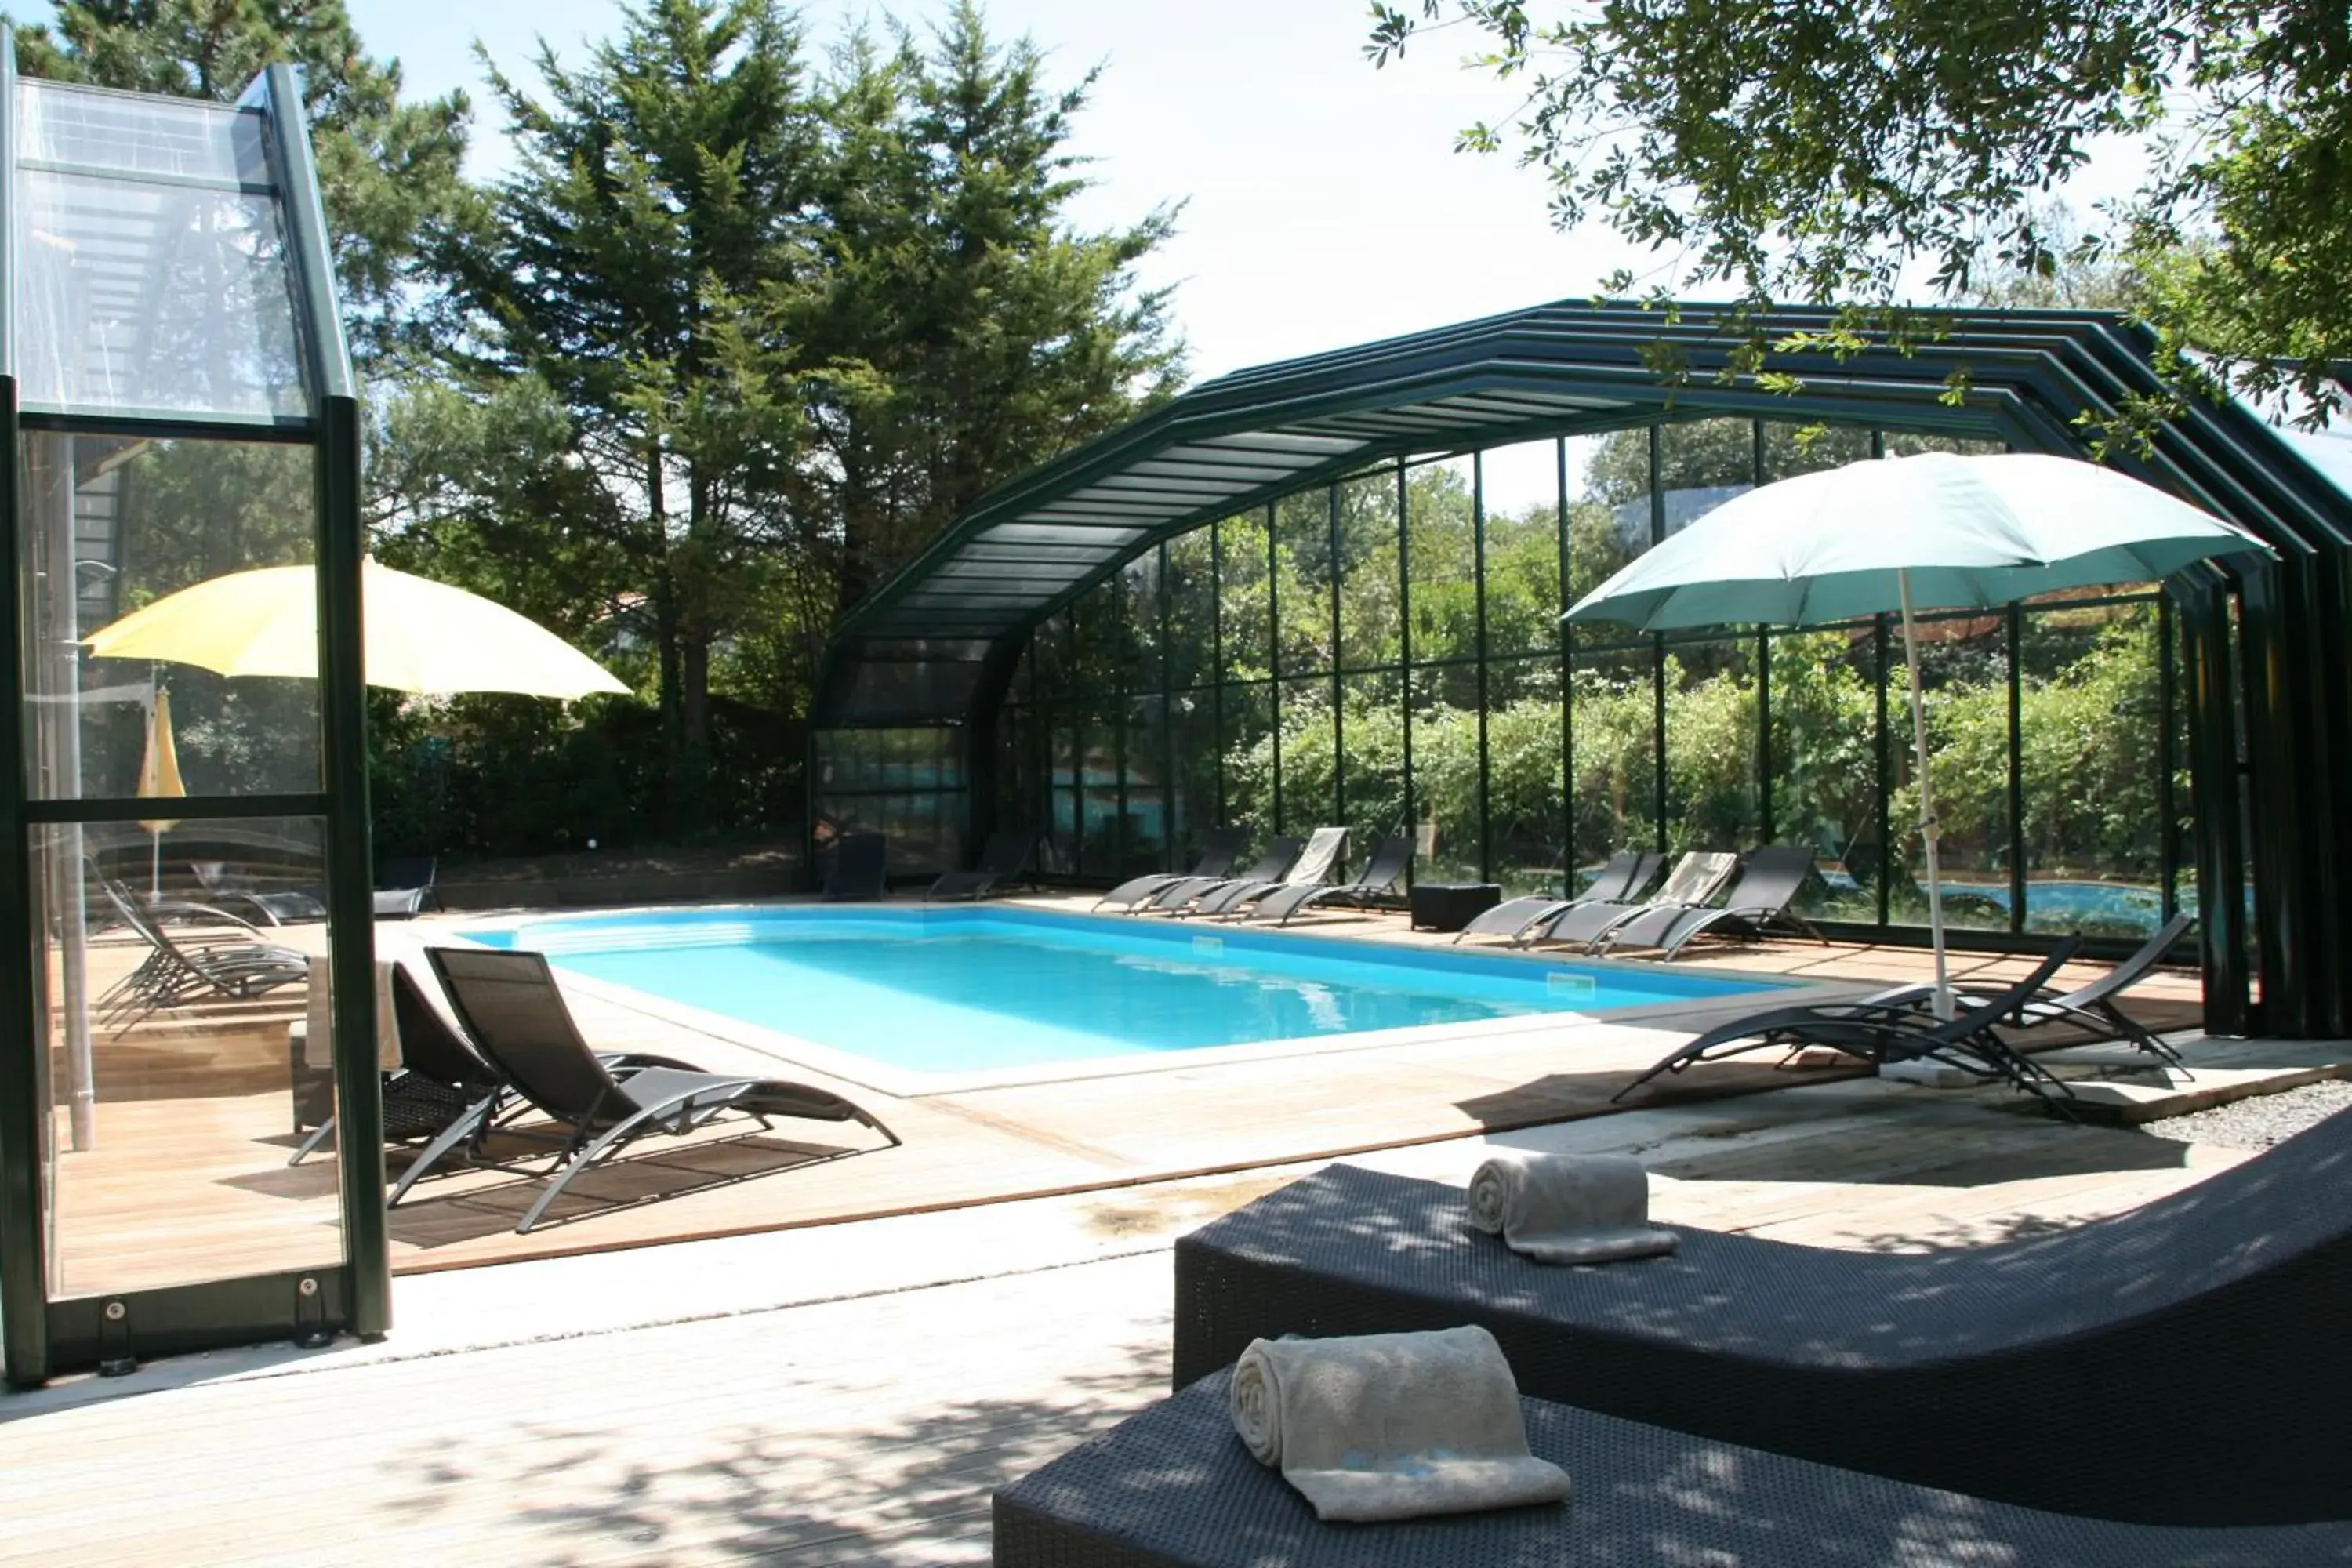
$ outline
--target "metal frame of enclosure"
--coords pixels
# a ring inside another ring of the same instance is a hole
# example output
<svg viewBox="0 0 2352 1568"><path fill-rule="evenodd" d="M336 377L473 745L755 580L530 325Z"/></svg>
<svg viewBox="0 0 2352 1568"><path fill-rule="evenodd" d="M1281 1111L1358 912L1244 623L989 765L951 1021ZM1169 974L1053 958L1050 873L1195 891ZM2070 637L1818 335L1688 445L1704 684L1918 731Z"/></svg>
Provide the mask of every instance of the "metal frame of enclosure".
<svg viewBox="0 0 2352 1568"><path fill-rule="evenodd" d="M0 857L0 1330L12 1384L205 1346L387 1327L389 1280L382 1180L360 600L359 415L298 78L273 66L232 106L21 79L0 35L0 522L8 587L0 596L0 822L14 842ZM93 659L79 639L147 600L229 570L311 563L318 582L318 679L228 681L191 667ZM338 1162L287 1172L289 1028L309 994L295 961L274 957L268 995L238 996L263 937L193 905L192 867L320 890L328 919L310 939L331 965L332 1008L312 1025L341 1131ZM142 799L161 690L176 710L185 798ZM194 959L177 970L144 924Z"/></svg>
<svg viewBox="0 0 2352 1568"><path fill-rule="evenodd" d="M1775 354L1800 391L1765 390L1738 366L1739 336L1725 310L1562 303L1227 375L998 489L849 615L831 647L811 728L811 852L852 826L889 832L904 871L959 863L991 827L1033 825L1050 841L1050 872L1089 883L1183 858L1189 833L1235 810L1228 763L1238 697L1273 765L1246 816L1271 829L1349 818L1349 682L1375 676L1402 712L1402 777L1383 781L1398 817L1356 824L1366 831L1420 822L1415 681L1443 677L1475 717L1475 814L1457 826L1451 867L1500 880L1492 719L1506 661L1553 661L1563 794L1572 795L1579 661L1621 659L1621 697L1646 662L1654 713L1647 817L1625 833L1643 847L1675 838L1667 776L1669 664L1681 642L1744 643L1757 778L1744 843L1788 830L1775 819L1774 634L1748 627L1696 639L1619 638L1555 627L1542 647L1493 647L1481 453L1545 440L1559 450L1557 609L1594 584L1571 582L1570 445L1613 432L1646 431L1650 543L1675 526L1662 470L1693 421L1751 421L1754 483L1771 477L1766 435L1776 427L1822 427L1873 452L1913 443L2084 455L2094 419L2159 390L2149 334L2108 314L2042 311L1953 312L1913 343ZM2249 529L2281 556L2242 575L2212 567L2107 599L2014 610L1970 630L2008 680L2007 843L1988 849L1989 890L2010 894L1975 942L2031 947L2020 786L2021 656L2046 616L2141 616L2154 647L2150 821L2164 911L2178 899L2198 908L2210 1027L2328 1036L2352 1026L2352 935L2335 889L2352 885L2352 841L2337 809L2352 757L2352 684L2345 681L2352 502L2258 417L2236 405L2196 405L2113 463ZM1329 653L1303 671L1282 668L1282 612L1269 604L1265 654L1235 681L1226 602L1240 571L1270 600L1285 528L1309 552L1322 514L1336 572L1342 499L1393 486L1397 641L1350 665L1331 586ZM1470 626L1440 669L1413 650L1412 477L1433 464L1467 469ZM1917 934L1887 890L1899 879L1887 798L1908 773L1885 722L1886 626L1848 627L1855 665L1877 688L1856 770L1874 775L1877 823L1843 825L1876 891L1840 929L1899 941ZM1334 729L1309 800L1284 797L1284 700L1322 704ZM1090 691L1067 688L1089 638L1120 651L1155 641L1155 655ZM1171 717L1206 706L1207 776L1177 803L1175 781L1201 750ZM1559 837L1559 872L1612 847L1576 841L1571 798ZM1773 338L1831 325L1827 311L1790 309L1767 324ZM1195 611L1205 570L1209 625L1171 626L1189 569ZM1088 795L1108 799L1109 831L1087 846ZM1058 707L1097 716L1092 737L1054 718ZM1160 815L1157 831L1136 831L1138 795ZM1197 649L1183 668L1170 650L1189 637Z"/></svg>

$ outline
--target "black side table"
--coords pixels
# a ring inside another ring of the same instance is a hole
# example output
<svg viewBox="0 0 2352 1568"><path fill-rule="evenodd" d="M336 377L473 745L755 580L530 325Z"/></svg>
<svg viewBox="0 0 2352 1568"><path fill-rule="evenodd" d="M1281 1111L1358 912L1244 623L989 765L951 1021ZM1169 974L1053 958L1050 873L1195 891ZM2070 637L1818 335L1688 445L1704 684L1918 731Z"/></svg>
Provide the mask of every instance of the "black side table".
<svg viewBox="0 0 2352 1568"><path fill-rule="evenodd" d="M1416 883L1410 892L1410 923L1412 928L1459 932L1480 913L1499 904L1502 889L1496 883L1458 884Z"/></svg>

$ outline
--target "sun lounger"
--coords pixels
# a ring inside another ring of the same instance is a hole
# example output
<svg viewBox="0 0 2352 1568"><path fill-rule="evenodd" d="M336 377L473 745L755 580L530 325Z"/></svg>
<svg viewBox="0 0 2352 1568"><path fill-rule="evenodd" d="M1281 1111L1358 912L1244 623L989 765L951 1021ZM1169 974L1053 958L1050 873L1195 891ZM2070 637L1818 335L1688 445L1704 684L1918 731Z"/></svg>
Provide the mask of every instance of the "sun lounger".
<svg viewBox="0 0 2352 1568"><path fill-rule="evenodd" d="M1326 1524L1279 1472L1258 1463L1234 1434L1228 1373L1218 1371L993 1494L992 1535L996 1568L1531 1568L1589 1564L1622 1568L1948 1568L1967 1564L2044 1568L2286 1568L2352 1561L2352 1526L2339 1522L2209 1529L2116 1521L2012 1505L1830 1466L1537 1398L1520 1400L1528 1448L1568 1472L1574 1489L1566 1503L1378 1523Z"/></svg>
<svg viewBox="0 0 2352 1568"><path fill-rule="evenodd" d="M977 900L992 894L1003 885L1019 878L1026 871L1035 845L1035 834L1024 830L1014 830L993 833L985 845L978 865L973 870L947 872L937 879L925 896L931 900Z"/></svg>
<svg viewBox="0 0 2352 1568"><path fill-rule="evenodd" d="M1461 1188L1336 1164L1178 1239L1173 1376L1180 1386L1232 1363L1254 1337L1400 1331L1479 1323L1496 1334L1525 1394L1748 1446L2032 1507L2181 1525L2297 1523L2346 1518L2344 1459L2352 1444L2352 1337L2340 1332L2352 1288L2352 1112L2139 1209L2053 1235L1922 1254L1820 1249L1680 1226L1674 1255L1596 1268L1546 1268L1467 1225ZM1579 1474L1579 1507L1599 1493Z"/></svg>
<svg viewBox="0 0 2352 1568"><path fill-rule="evenodd" d="M1457 943L1469 934L1504 935L1512 946L1522 944L1536 927L1551 923L1568 910L1585 904L1621 903L1635 899L1655 876L1664 858L1656 853L1628 851L1612 855L1592 881L1574 898L1525 897L1507 900L1475 917L1453 939Z"/></svg>
<svg viewBox="0 0 2352 1568"><path fill-rule="evenodd" d="M99 878L99 884L121 921L149 945L148 955L93 1004L93 1016L108 1028L123 1028L162 1007L176 1006L208 996L242 1001L309 978L309 956L290 949L259 942L257 931L221 910L205 909L219 923L205 928L183 929L177 937L131 893L111 879Z"/></svg>
<svg viewBox="0 0 2352 1568"><path fill-rule="evenodd" d="M1235 882L1280 882L1297 863L1304 849L1304 840L1291 836L1278 836L1269 840L1258 860L1237 876L1197 875L1183 877L1129 908L1129 913L1183 913L1196 898Z"/></svg>
<svg viewBox="0 0 2352 1568"><path fill-rule="evenodd" d="M898 1136L872 1115L835 1093L795 1082L714 1074L675 1066L650 1066L617 1075L581 1037L543 956L537 952L432 947L425 953L467 1032L487 1060L521 1100L557 1124L554 1134L535 1133L560 1144L554 1176L517 1226L517 1234L529 1233L572 1180L642 1137L688 1133L731 1111L749 1115L765 1128L772 1117L862 1123L898 1145ZM508 1124L509 1134L532 1135L536 1130Z"/></svg>
<svg viewBox="0 0 2352 1568"><path fill-rule="evenodd" d="M2173 1068L2187 1072L2179 1056L2170 1046L2121 1009L2116 999L2147 976L2195 922L2195 914L2184 910L2168 921L2139 949L2098 979L2062 994L2044 987L2001 1017L2002 1026L2021 1029L2058 1023L2071 1023L2096 1032L2109 1033L2145 1050ZM1933 986L1916 984L1879 993L1865 999L1872 1005L1921 1011L1932 1002ZM1990 993L1973 987L1958 992L1960 1006L1979 1005Z"/></svg>
<svg viewBox="0 0 2352 1568"><path fill-rule="evenodd" d="M830 901L873 901L885 898L887 888L887 838L883 835L860 833L843 835L835 845L834 865L824 879L823 898Z"/></svg>
<svg viewBox="0 0 2352 1568"><path fill-rule="evenodd" d="M383 862L373 893L373 911L378 918L411 918L435 903L433 889L437 869L437 858L431 857L390 858Z"/></svg>
<svg viewBox="0 0 2352 1568"><path fill-rule="evenodd" d="M1778 924L1826 942L1818 931L1790 909L1812 873L1817 852L1810 847L1763 847L1748 853L1733 885L1717 906L1676 910L1661 906L1613 924L1592 946L1603 955L1623 949L1657 949L1662 959L1671 959L1686 942L1702 934L1754 938Z"/></svg>
<svg viewBox="0 0 2352 1568"><path fill-rule="evenodd" d="M1202 853L1190 872L1150 874L1131 879L1104 894L1089 912L1098 912L1108 908L1129 911L1159 896L1178 883L1192 879L1223 879L1230 876L1246 837L1242 829L1218 826L1202 835Z"/></svg>
<svg viewBox="0 0 2352 1568"><path fill-rule="evenodd" d="M1373 897L1390 892L1404 876L1413 859L1414 843L1409 837L1394 836L1381 841L1360 875L1349 882L1318 886L1281 885L1261 895L1243 918L1252 921L1270 920L1283 925L1298 913L1332 903L1346 903L1361 909Z"/></svg>
<svg viewBox="0 0 2352 1568"><path fill-rule="evenodd" d="M1345 827L1328 826L1317 828L1288 871L1278 880L1255 881L1241 878L1216 885L1196 896L1189 907L1173 913L1213 916L1234 914L1265 896L1285 888L1313 888L1324 885L1347 851L1348 831Z"/></svg>
<svg viewBox="0 0 2352 1568"><path fill-rule="evenodd" d="M2063 939L2031 973L2004 991L1978 994L1958 1008L1951 1021L1939 1022L1905 1003L1891 1005L1874 998L1771 1008L1706 1031L1668 1055L1612 1097L1615 1101L1664 1073L1680 1073L1693 1065L1761 1050L1824 1047L1853 1055L1874 1067L1905 1060L1934 1062L1989 1081L2004 1080L2063 1110L2072 1089L2004 1040L1994 1031L2040 993L2051 976L2080 950L2080 938Z"/></svg>
<svg viewBox="0 0 2352 1568"><path fill-rule="evenodd" d="M1591 947L1621 923L1662 910L1678 912L1710 902L1738 868L1738 856L1727 852L1690 851L1682 856L1655 896L1646 902L1624 901L1579 902L1526 938L1527 943L1570 942Z"/></svg>

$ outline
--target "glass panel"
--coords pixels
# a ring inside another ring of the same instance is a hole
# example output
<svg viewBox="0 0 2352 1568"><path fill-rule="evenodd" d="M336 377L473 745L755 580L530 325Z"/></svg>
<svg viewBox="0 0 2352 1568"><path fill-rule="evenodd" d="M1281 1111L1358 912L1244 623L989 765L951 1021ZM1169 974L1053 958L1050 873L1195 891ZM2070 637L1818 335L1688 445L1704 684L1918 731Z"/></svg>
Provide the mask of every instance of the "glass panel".
<svg viewBox="0 0 2352 1568"><path fill-rule="evenodd" d="M1884 436L1885 449L1890 456L1907 456L1928 452L1949 452L1966 454L1996 454L2008 450L2006 444L1997 439L1957 437L1937 433L1920 433L1889 430Z"/></svg>
<svg viewBox="0 0 2352 1568"><path fill-rule="evenodd" d="M19 164L45 162L64 163L121 173L267 186L274 184L267 153L268 119L259 111L181 99L89 91L61 83L20 78L16 85Z"/></svg>
<svg viewBox="0 0 2352 1568"><path fill-rule="evenodd" d="M1343 681L1343 824L1349 827L1357 862L1363 862L1386 836L1407 830L1402 788L1403 717L1399 679L1392 674L1350 676Z"/></svg>
<svg viewBox="0 0 2352 1568"><path fill-rule="evenodd" d="M312 450L306 447L226 441L164 441L28 431L22 438L25 600L30 606L28 766L33 794L43 798L124 798L139 794L154 695L166 692L178 769L187 795L205 795L314 792L320 786L320 734L316 679L222 675L191 662L87 656L77 645L122 616L195 584L255 567L307 564L314 559ZM215 616L191 616L167 646L219 663L243 655ZM314 624L315 588L306 574L287 584L287 616Z"/></svg>
<svg viewBox="0 0 2352 1568"><path fill-rule="evenodd" d="M1923 619L1917 626L1937 809L1942 827L1940 854L1946 921L1951 927L2006 931L2010 925L2009 727L2005 616L1993 614ZM1895 795L1890 804L1890 830L1902 847L1889 917L1892 923L1925 926L1927 917L1906 669L1898 629L1889 659L1887 698Z"/></svg>
<svg viewBox="0 0 2352 1568"><path fill-rule="evenodd" d="M1854 628L1776 634L1771 640L1771 754L1775 839L1783 844L1812 846L1819 854L1820 881L1808 886L1797 907L1809 915L1874 924L1877 919L1876 883L1880 872L1875 776L1873 627L1868 622Z"/></svg>
<svg viewBox="0 0 2352 1568"><path fill-rule="evenodd" d="M1281 674L1286 677L1328 669L1332 662L1332 574L1330 490L1320 488L1286 498L1276 506L1276 554L1281 572L1276 584L1281 641Z"/></svg>
<svg viewBox="0 0 2352 1568"><path fill-rule="evenodd" d="M1400 588L1395 475L1392 470L1383 470L1340 486L1340 656L1343 667L1351 670L1395 664L1401 658Z"/></svg>
<svg viewBox="0 0 2352 1568"><path fill-rule="evenodd" d="M20 170L16 349L21 400L28 409L146 416L193 415L267 421L309 414L286 244L275 197L221 189Z"/></svg>
<svg viewBox="0 0 2352 1568"><path fill-rule="evenodd" d="M1176 539L1168 544L1169 610L1168 680L1175 689L1207 684L1214 680L1215 636L1217 609L1213 565L1213 530L1202 528Z"/></svg>
<svg viewBox="0 0 2352 1568"><path fill-rule="evenodd" d="M1648 645L1590 652L1580 646L1571 667L1573 710L1572 746L1575 868L1592 870L1618 849L1654 849L1658 837L1654 812L1655 752L1654 657Z"/></svg>
<svg viewBox="0 0 2352 1568"><path fill-rule="evenodd" d="M1559 888L1565 856L1559 660L1555 655L1523 660L1496 661L1491 668L1488 732L1491 878L1503 886L1507 896Z"/></svg>
<svg viewBox="0 0 2352 1568"><path fill-rule="evenodd" d="M1162 679L1161 617L1160 552L1155 548L1124 567L1119 581L1123 591L1122 619L1125 658L1121 673L1122 689L1132 691L1158 689Z"/></svg>
<svg viewBox="0 0 2352 1568"><path fill-rule="evenodd" d="M1669 537L1731 498L1753 487L1755 462L1755 429L1752 421L1739 418L1712 418L1666 426L1661 430L1660 484L1664 492L1664 531Z"/></svg>
<svg viewBox="0 0 2352 1568"><path fill-rule="evenodd" d="M1467 666L1418 671L1413 675L1412 742L1417 880L1425 882L1469 882L1481 880L1478 744L1474 672ZM1464 676L1469 676L1470 699L1463 700Z"/></svg>
<svg viewBox="0 0 2352 1568"><path fill-rule="evenodd" d="M2156 605L2144 603L2058 610L2030 610L2021 617L2020 724L2024 836L2028 871L2025 926L2030 931L2145 938L2162 923L2160 768L2161 702Z"/></svg>
<svg viewBox="0 0 2352 1568"><path fill-rule="evenodd" d="M1120 847L1121 876L1165 868L1170 843L1166 707L1160 696L1153 694L1132 699L1125 737L1125 789Z"/></svg>
<svg viewBox="0 0 2352 1568"><path fill-rule="evenodd" d="M1467 458L1423 465L1410 470L1408 489L1408 571L1410 575L1412 656L1416 664L1449 659L1477 657L1475 557L1469 467Z"/></svg>
<svg viewBox="0 0 2352 1568"><path fill-rule="evenodd" d="M1647 465L1647 429L1636 428L1569 441L1570 525L1570 574L1571 599L1591 592L1647 548L1650 535ZM1588 630L1571 635L1591 637Z"/></svg>
<svg viewBox="0 0 2352 1568"><path fill-rule="evenodd" d="M1263 510L1218 522L1222 581L1218 611L1222 620L1226 678L1245 680L1265 679L1270 668L1272 640L1267 572L1267 535Z"/></svg>
<svg viewBox="0 0 2352 1568"><path fill-rule="evenodd" d="M1487 647L1494 657L1553 650L1558 647L1558 618L1567 606L1559 602L1558 447L1551 440L1505 447L1486 455L1486 555Z"/></svg>
<svg viewBox="0 0 2352 1568"><path fill-rule="evenodd" d="M1170 718L1175 772L1171 806L1173 821L1175 866L1189 867L1199 855L1201 836L1207 829L1223 824L1218 797L1218 778L1221 761L1215 727L1216 701L1212 689L1181 692L1171 699Z"/></svg>
<svg viewBox="0 0 2352 1568"><path fill-rule="evenodd" d="M1760 832L1755 747L1759 716L1752 663L1753 638L1670 643L1666 655L1669 846L1675 850L1745 850L1757 845Z"/></svg>
<svg viewBox="0 0 2352 1568"><path fill-rule="evenodd" d="M1766 421L1762 424L1764 475L1768 482L1805 473L1837 468L1872 457L1871 430L1862 426Z"/></svg>
<svg viewBox="0 0 2352 1568"><path fill-rule="evenodd" d="M1073 714L1066 709L1055 710L1051 717L1049 758L1052 786L1047 838L1050 866L1057 874L1076 875L1080 862L1079 848L1080 814L1076 773L1078 736Z"/></svg>
<svg viewBox="0 0 2352 1568"><path fill-rule="evenodd" d="M1227 821L1250 828L1255 846L1275 834L1273 707L1271 685L1262 682L1225 687L1223 695L1223 749Z"/></svg>
<svg viewBox="0 0 2352 1568"><path fill-rule="evenodd" d="M332 1112L331 1055L322 1022L316 1041L294 1036L311 1027L309 958L326 952L321 818L177 822L156 833L138 823L37 827L31 845L53 1111L47 1161L51 1294L65 1299L336 1264L343 1256L336 1163L331 1155L287 1167L295 1138Z"/></svg>
<svg viewBox="0 0 2352 1568"><path fill-rule="evenodd" d="M1282 682L1281 700L1282 745L1280 757L1283 830L1301 837L1334 822L1340 807L1335 793L1334 733L1330 683L1328 677Z"/></svg>

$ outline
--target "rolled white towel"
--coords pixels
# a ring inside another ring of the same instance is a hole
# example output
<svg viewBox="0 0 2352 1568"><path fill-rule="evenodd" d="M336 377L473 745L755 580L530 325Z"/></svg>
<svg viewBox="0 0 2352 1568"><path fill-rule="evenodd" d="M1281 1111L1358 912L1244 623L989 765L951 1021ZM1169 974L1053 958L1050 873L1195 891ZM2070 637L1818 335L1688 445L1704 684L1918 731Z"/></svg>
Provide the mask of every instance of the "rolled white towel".
<svg viewBox="0 0 2352 1568"><path fill-rule="evenodd" d="M1491 1332L1473 1326L1437 1331L1324 1339L1254 1340L1231 1375L1231 1408L1236 1432L1257 1461L1279 1469L1326 1521L1376 1521L1557 1502L1568 1497L1570 1479L1559 1467L1530 1454L1514 1377Z"/></svg>
<svg viewBox="0 0 2352 1568"><path fill-rule="evenodd" d="M1501 1237L1512 1249L1544 1263L1589 1264L1670 1253L1677 1244L1675 1233L1649 1226L1647 1215L1647 1173L1637 1160L1624 1155L1546 1155L1507 1150L1486 1160L1475 1173L1465 1194L1469 1219L1478 1228Z"/></svg>

